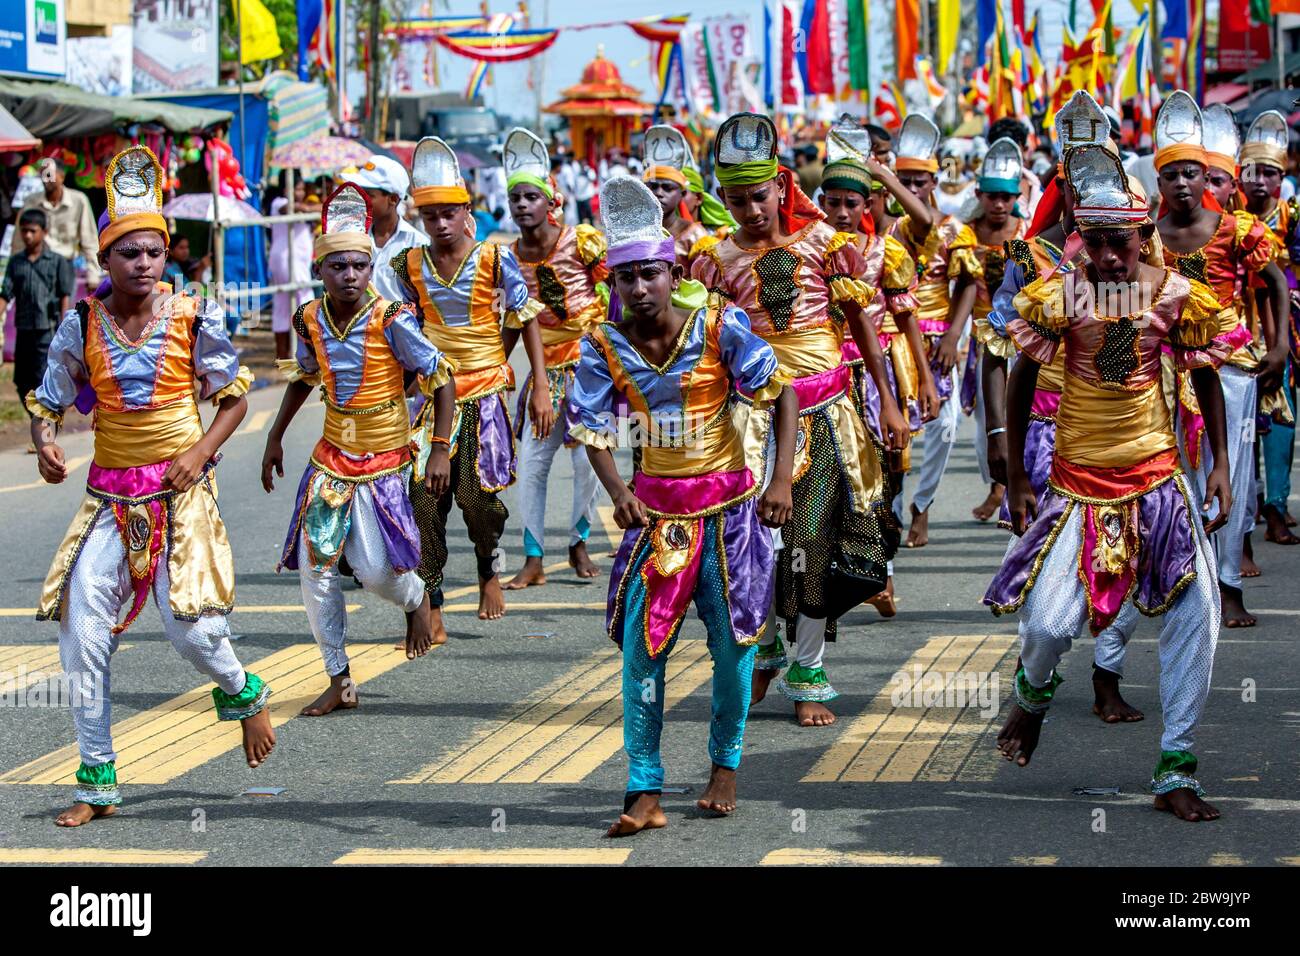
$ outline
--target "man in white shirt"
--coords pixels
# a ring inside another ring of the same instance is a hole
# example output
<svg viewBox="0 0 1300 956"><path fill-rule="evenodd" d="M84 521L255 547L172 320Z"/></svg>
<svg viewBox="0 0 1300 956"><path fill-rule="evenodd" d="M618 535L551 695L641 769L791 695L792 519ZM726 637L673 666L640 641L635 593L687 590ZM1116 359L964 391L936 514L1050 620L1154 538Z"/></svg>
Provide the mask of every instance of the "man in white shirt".
<svg viewBox="0 0 1300 956"><path fill-rule="evenodd" d="M38 164L43 191L28 197L16 214L29 209L37 209L45 212L48 224L45 242L52 251L74 262L80 257L84 269L88 290L92 292L99 283L103 273L98 260L98 233L95 216L88 197L83 193L65 186L65 173L63 165L56 159L47 157ZM17 253L24 248L20 231L14 229L11 253Z"/></svg>
<svg viewBox="0 0 1300 956"><path fill-rule="evenodd" d="M390 158L375 154L355 172L345 174L342 179L361 188L369 196L372 213L371 236L374 245L372 283L382 298L401 302L405 296L390 264L393 257L406 248L428 245L428 238L400 215L400 209L410 186L409 174L401 164Z"/></svg>

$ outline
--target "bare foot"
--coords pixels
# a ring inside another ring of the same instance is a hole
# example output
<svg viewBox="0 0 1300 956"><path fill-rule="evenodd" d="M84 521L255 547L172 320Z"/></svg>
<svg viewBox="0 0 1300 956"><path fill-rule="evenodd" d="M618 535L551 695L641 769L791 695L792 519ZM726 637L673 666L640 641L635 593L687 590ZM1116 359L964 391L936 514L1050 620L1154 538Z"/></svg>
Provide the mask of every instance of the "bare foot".
<svg viewBox="0 0 1300 956"><path fill-rule="evenodd" d="M600 572L599 567L592 562L588 553L585 542L581 541L569 547L569 565L575 569L577 577L587 579L596 577Z"/></svg>
<svg viewBox="0 0 1300 956"><path fill-rule="evenodd" d="M1213 821L1222 816L1219 810L1196 795L1195 791L1186 786L1155 797L1154 804L1155 809L1172 813L1179 818L1191 822Z"/></svg>
<svg viewBox="0 0 1300 956"><path fill-rule="evenodd" d="M322 716L336 709L355 709L359 702L356 691L356 686L350 677L343 673L331 678L329 688L314 701L300 711L300 716Z"/></svg>
<svg viewBox="0 0 1300 956"><path fill-rule="evenodd" d="M834 723L836 719L835 715L822 703L811 701L796 701L795 706L795 714L798 724L803 727L828 726Z"/></svg>
<svg viewBox="0 0 1300 956"><path fill-rule="evenodd" d="M1031 714L1018 705L1013 704L1009 717L997 736L997 747L1007 760L1014 760L1021 767L1027 766L1038 744L1045 713Z"/></svg>
<svg viewBox="0 0 1300 956"><path fill-rule="evenodd" d="M541 586L546 584L546 578L542 558L537 556L528 556L525 561L523 568L508 582L503 586L505 590L517 590L533 586Z"/></svg>
<svg viewBox="0 0 1300 956"><path fill-rule="evenodd" d="M883 591L868 599L866 603L874 607L883 618L891 618L897 614L897 606L894 596L894 580L892 574L888 579L886 587Z"/></svg>
<svg viewBox="0 0 1300 956"><path fill-rule="evenodd" d="M499 577L495 576L485 581L481 579L479 584L480 594L478 616L480 620L495 620L501 618L504 614L506 609Z"/></svg>
<svg viewBox="0 0 1300 956"><path fill-rule="evenodd" d="M611 838L632 835L644 829L652 829L665 827L668 821L660 805L658 794L640 794L631 806L607 831L606 836Z"/></svg>
<svg viewBox="0 0 1300 956"><path fill-rule="evenodd" d="M989 493L985 500L979 505L972 509L972 515L977 521L986 522L997 512L1000 507L1004 492L1004 486L995 482L991 485Z"/></svg>
<svg viewBox="0 0 1300 956"><path fill-rule="evenodd" d="M430 607L430 627L432 636L431 645L436 646L442 645L446 643L448 638L441 607Z"/></svg>
<svg viewBox="0 0 1300 956"><path fill-rule="evenodd" d="M1239 628L1252 627L1257 624L1257 619L1246 610L1244 606L1242 591L1238 588L1234 588L1220 582L1219 588L1221 597L1222 619L1223 626L1227 628Z"/></svg>
<svg viewBox="0 0 1300 956"><path fill-rule="evenodd" d="M1284 515L1274 506L1266 505L1263 510L1266 526L1265 537L1266 541L1284 545L1291 545L1300 544L1300 537L1295 536L1289 529Z"/></svg>
<svg viewBox="0 0 1300 956"><path fill-rule="evenodd" d="M736 771L713 764L708 786L696 804L698 809L709 811L725 816L736 810Z"/></svg>
<svg viewBox="0 0 1300 956"><path fill-rule="evenodd" d="M1100 668L1093 668L1093 682L1095 698L1092 712L1106 723L1133 722L1144 720L1144 713L1130 705L1123 699L1120 692L1118 675Z"/></svg>
<svg viewBox="0 0 1300 956"><path fill-rule="evenodd" d="M56 826L71 828L83 825L94 819L114 815L117 811L117 805L94 805L78 802L68 809L61 812L55 820Z"/></svg>
<svg viewBox="0 0 1300 956"><path fill-rule="evenodd" d="M1285 523L1287 527L1295 527L1297 524L1297 519L1292 516L1287 509L1284 514Z"/></svg>
<svg viewBox="0 0 1300 956"><path fill-rule="evenodd" d="M407 660L426 655L431 647L433 642L431 619L431 609L428 593L424 592L420 606L416 610L406 613L407 629L405 645Z"/></svg>
<svg viewBox="0 0 1300 956"><path fill-rule="evenodd" d="M269 706L264 706L258 713L240 721L247 763L250 768L256 768L265 761L275 747L276 737L272 724Z"/></svg>
<svg viewBox="0 0 1300 956"><path fill-rule="evenodd" d="M778 669L754 669L751 681L751 707L763 700L771 683L780 674Z"/></svg>
<svg viewBox="0 0 1300 956"><path fill-rule="evenodd" d="M1251 534L1247 534L1244 539L1243 548L1243 552L1240 570L1242 577L1249 578L1259 577L1263 573L1253 558L1253 546Z"/></svg>
<svg viewBox="0 0 1300 956"><path fill-rule="evenodd" d="M912 518L905 546L909 548L920 548L928 544L928 510L922 513L912 504L911 509Z"/></svg>

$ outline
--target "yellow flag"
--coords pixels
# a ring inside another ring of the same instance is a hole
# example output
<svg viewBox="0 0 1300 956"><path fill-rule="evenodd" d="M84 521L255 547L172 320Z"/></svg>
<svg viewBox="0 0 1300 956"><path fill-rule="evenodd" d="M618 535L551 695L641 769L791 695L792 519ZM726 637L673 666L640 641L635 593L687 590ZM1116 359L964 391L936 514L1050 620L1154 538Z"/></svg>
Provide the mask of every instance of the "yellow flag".
<svg viewBox="0 0 1300 956"><path fill-rule="evenodd" d="M233 0L236 13L241 19L242 63L246 64L279 57L284 53L278 37L277 26L274 16L260 0Z"/></svg>
<svg viewBox="0 0 1300 956"><path fill-rule="evenodd" d="M960 0L937 0L937 50L938 56L936 61L937 71L940 75L948 73L952 67L952 59L956 49L961 16L961 7Z"/></svg>

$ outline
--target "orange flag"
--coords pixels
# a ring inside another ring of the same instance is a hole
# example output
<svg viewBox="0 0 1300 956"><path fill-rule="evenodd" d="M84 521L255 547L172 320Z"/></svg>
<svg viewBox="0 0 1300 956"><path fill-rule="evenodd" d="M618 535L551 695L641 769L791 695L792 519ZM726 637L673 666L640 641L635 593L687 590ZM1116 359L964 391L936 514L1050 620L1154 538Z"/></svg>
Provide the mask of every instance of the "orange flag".
<svg viewBox="0 0 1300 956"><path fill-rule="evenodd" d="M900 81L917 77L915 63L918 47L920 17L919 0L896 0L896 54L897 74Z"/></svg>

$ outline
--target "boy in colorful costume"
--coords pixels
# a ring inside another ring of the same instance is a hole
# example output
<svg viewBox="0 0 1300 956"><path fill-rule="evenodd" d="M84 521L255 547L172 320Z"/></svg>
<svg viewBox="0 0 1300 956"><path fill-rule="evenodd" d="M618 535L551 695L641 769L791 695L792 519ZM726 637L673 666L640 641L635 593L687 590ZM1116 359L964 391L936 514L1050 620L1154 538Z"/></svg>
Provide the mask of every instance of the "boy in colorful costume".
<svg viewBox="0 0 1300 956"><path fill-rule="evenodd" d="M612 838L667 824L659 800L664 778L660 755L666 665L692 599L705 626L714 669L709 752L714 769L697 807L724 815L735 809L735 776L741 757L755 651L773 595L773 555L770 528L779 527L790 515L796 401L771 347L751 331L744 311L711 296L699 282L683 281L673 238L661 225L661 206L647 187L629 176L608 179L600 192L612 286L609 319L584 337L576 384L581 421L574 429L614 504L614 520L625 532L610 579L607 630L623 652L624 741L630 768L623 813L607 833ZM731 414L733 387L755 406L776 405L776 446L771 480L763 494L747 463L743 438ZM622 481L610 450L618 443L617 410L625 402L642 456L631 486Z"/></svg>
<svg viewBox="0 0 1300 956"><path fill-rule="evenodd" d="M571 437L578 410L573 398L573 382L583 334L604 318L605 246L603 237L592 225L565 226L562 219L563 201L550 174L550 161L544 143L528 130L515 127L506 138L503 158L512 218L523 234L512 247L530 296L544 306L537 316L544 352L548 393L557 425L545 439L526 426L526 396L532 395L532 378L525 382L516 411L515 436L520 443L518 469L523 515L524 566L504 588L510 590L546 583L544 568L547 486L553 460L561 445L570 449L573 474L572 503L568 539L569 562L579 578L592 578L599 572L588 555L586 543L594 516L597 481L583 447ZM512 351L520 330L507 328L502 332L507 356Z"/></svg>
<svg viewBox="0 0 1300 956"><path fill-rule="evenodd" d="M55 436L67 408L75 403L83 413L94 407L94 453L84 501L52 563L36 617L58 620L61 667L74 686L72 713L81 757L73 806L55 819L59 826L78 826L114 812L120 800L111 731L110 663L121 633L136 619L152 591L166 637L183 657L214 683L213 698L219 720L241 720L247 763L256 768L276 744L266 703L272 691L258 676L244 670L232 649L227 616L234 607L235 566L216 500L215 466L219 448L243 420L252 375L238 363L219 306L160 286L170 238L161 211L162 170L151 150L135 145L113 156L106 173L108 208L100 220L99 261L109 277L99 290L65 315L53 339L42 384L26 398L40 474L51 485L66 480L68 468ZM195 394L219 409L206 434L199 418Z"/></svg>
<svg viewBox="0 0 1300 956"><path fill-rule="evenodd" d="M889 507L881 461L851 398L852 374L843 361L842 344L846 328L858 343L881 398L880 426L887 452L900 452L907 442L907 426L893 397L876 333L864 313L877 295L860 277L867 268L852 232L838 232L823 222L824 214L800 191L792 173L778 165L775 128L768 117L744 112L725 120L715 141L715 169L726 204L741 225L737 232L700 253L691 267L695 278L748 314L755 332L771 345L799 398L800 417L794 467L794 512L782 535L783 547L778 558L776 612L795 638L795 661L778 686L793 703L801 726L826 726L835 720L825 703L837 697L823 666L825 641L834 638L836 618L884 589L899 533ZM761 700L775 674L788 662L779 637L772 628L763 638L755 663L754 702ZM770 437L770 423L764 414L749 414L747 441L757 475L767 472L762 460ZM830 310L837 304L842 311L842 322Z"/></svg>
<svg viewBox="0 0 1300 956"><path fill-rule="evenodd" d="M1225 213L1205 190L1207 163L1199 108L1188 94L1178 90L1166 100L1157 118L1155 162L1163 201L1159 229L1166 264L1183 275L1207 283L1225 305L1240 300L1242 284L1257 276L1271 291L1272 315L1282 315L1287 301L1285 278L1273 262L1275 250L1268 228L1247 212ZM1224 626L1247 627L1257 623L1243 605L1241 566L1243 543L1252 525L1254 490L1254 426L1257 407L1257 382L1266 393L1277 386L1286 360L1287 339L1276 335L1275 324L1266 318L1263 331L1269 349L1262 361L1253 346L1250 328L1240 311L1237 322L1225 340L1233 350L1219 376L1227 415L1228 452L1233 495L1240 506L1215 541ZM1184 444L1189 463L1197 470L1197 485L1205 468L1202 437L1197 427L1187 431Z"/></svg>
<svg viewBox="0 0 1300 956"><path fill-rule="evenodd" d="M1206 501L1217 499L1219 510L1208 531L1227 519L1231 507L1222 394L1214 370L1231 351L1219 336L1230 321L1210 289L1171 270L1143 263L1141 246L1154 232L1145 201L1131 192L1118 158L1104 148L1084 145L1065 158L1065 173L1074 201L1074 218L1091 263L1084 269L1044 276L1026 286L1016 297L1007 329L1021 351L1008 381L1009 493L1014 539L983 600L998 614L1020 612L1021 663L1014 684L1016 703L997 741L1005 758L1027 766L1038 743L1044 717L1061 679L1055 668L1086 620L1094 636L1129 613L1165 614L1159 641L1164 732L1152 785L1156 807L1193 821L1217 818L1194 777L1193 735L1207 698L1219 620L1210 545L1196 513L1194 494L1180 467L1172 420L1161 390L1161 345L1170 343L1178 366L1189 371L1205 417L1215 462L1207 480ZM1025 439L1037 374L1063 347L1066 361L1049 489L1036 502L1024 465ZM1123 292L1099 297L1097 285Z"/></svg>
<svg viewBox="0 0 1300 956"><path fill-rule="evenodd" d="M663 225L675 239L678 263L687 269L701 240L716 241L713 233L701 223L683 214L684 210L683 202L691 187L685 171L692 161L690 149L682 133L671 125L655 125L646 130L644 145L645 167L642 178L659 201L663 210Z"/></svg>
<svg viewBox="0 0 1300 956"><path fill-rule="evenodd" d="M961 391L962 408L974 417L976 425L975 449L982 480L991 488L985 501L974 508L971 515L981 522L995 514L1002 501L1004 487L992 477L988 469L984 397L980 381L985 334L980 334L992 306L992 295L1001 285L1005 264L1004 243L1024 236L1026 221L1017 210L1023 170L1021 151L1013 140L1003 136L990 146L982 162L975 193L978 207L975 217L965 228L969 234L958 241L970 244L971 253L967 270L957 278L953 294L961 309L970 300L971 333ZM965 324L965 311L955 310L953 324ZM975 289L973 300L965 293L972 285Z"/></svg>
<svg viewBox="0 0 1300 956"><path fill-rule="evenodd" d="M411 487L411 499L421 531L422 553L419 572L429 590L434 611L435 644L446 638L441 615L443 574L447 558L446 523L453 499L461 509L475 551L480 592L479 619L499 619L506 609L497 572L498 544L509 512L498 493L515 482L516 446L503 393L514 388L514 375L503 340L502 327L520 329L531 368L529 415L538 438L548 438L555 418L540 330L532 321L544 307L532 297L511 249L490 241L476 242L468 195L454 152L438 137L426 137L418 143L413 157L412 196L432 244L399 253L392 262L407 299L422 314L424 335L455 364L456 406L450 437L451 478L449 488L436 499L423 486L424 469L435 438L435 410L426 403L414 423L414 437L419 449Z"/></svg>
<svg viewBox="0 0 1300 956"><path fill-rule="evenodd" d="M1008 364L1016 362L1016 346L1006 326L1016 315L1014 298L1028 284L1051 274L1067 274L1087 263L1073 220L1073 197L1065 181L1063 162L1056 177L1047 186L1025 238L1006 242L1006 267L1002 284L993 297L991 312L973 330L985 348L981 370L987 420L989 470L995 481L1007 484L1006 375ZM1047 491L1055 447L1056 421L1065 375L1065 350L1058 349L1052 362L1042 367L1037 377L1025 436L1023 467L1036 501ZM1120 691L1126 645L1137 622L1137 615L1125 614L1097 635L1094 648L1093 713L1106 723L1141 721L1145 714L1125 701ZM1063 159L1082 146L1097 146L1115 152L1106 115L1088 93L1079 90L1054 118ZM1009 499L1004 495L998 526L1012 530ZM1136 180L1129 178L1129 188L1140 198L1145 198ZM1145 258L1152 264L1164 264L1158 250Z"/></svg>
<svg viewBox="0 0 1300 956"><path fill-rule="evenodd" d="M905 118L898 137L895 165L898 181L927 207L925 219L909 211L896 220L890 232L912 254L918 276L916 320L925 343L940 405L936 417L923 428L925 436L910 509L910 525L906 542L908 547L922 547L928 543L928 510L933 502L958 433L959 412L956 370L959 343L976 294L975 284L967 282L961 296L954 299L950 293L953 280L973 273L978 266L973 254L974 235L958 218L941 215L934 205L933 194L939 180L936 154L942 137L933 122L921 114L912 112ZM904 497L900 490L892 506L900 524L904 515Z"/></svg>
<svg viewBox="0 0 1300 956"><path fill-rule="evenodd" d="M404 377L407 372L417 375L425 395L430 396L444 441L432 451L425 479L432 494L443 491L450 471L445 440L450 428L454 389L449 361L422 336L419 319L409 307L382 299L370 283L373 268L369 200L357 186L343 183L322 208L322 233L315 239L313 269L325 284L325 295L298 308L293 320L297 341L295 358L279 363L289 378L278 415L268 435L262 466L262 484L267 493L274 491L274 474L284 475L282 437L314 386L319 386L325 409L324 431L303 474L277 571L285 567L299 570L305 609L331 685L299 714L312 717L358 706L346 651L347 611L337 564L343 558L366 590L402 608L407 618L405 645L408 660L425 654L433 642L429 597L415 571L420 555L420 537L407 491L412 467Z"/></svg>
<svg viewBox="0 0 1300 956"><path fill-rule="evenodd" d="M915 264L904 246L895 237L878 232L868 209L872 192L878 182L899 198L905 209L923 204L900 184L890 171L871 156L870 134L850 119L843 119L832 128L827 138L821 204L829 225L841 232L853 233L866 267L860 278L877 291L865 313L879 340L892 393L899 408L906 413L909 430L913 435L937 413L939 402L923 341L914 317L916 280ZM884 447L879 423L880 398L873 379L866 374L862 354L851 335L843 336L842 358L853 372L853 397L877 444ZM884 617L896 614L891 560L885 590L868 600ZM891 498L909 465L910 444L894 461L881 460L890 477L889 490Z"/></svg>
<svg viewBox="0 0 1300 956"><path fill-rule="evenodd" d="M1241 195L1246 209L1272 230L1277 264L1284 272L1291 293L1284 312L1272 318L1277 338L1288 343L1288 356L1279 395L1271 405L1262 400L1261 412L1270 416L1268 430L1262 434L1265 487L1263 514L1267 525L1266 540L1285 545L1300 544L1300 538L1288 529L1295 523L1287 508L1294 451L1295 372L1300 334L1297 323L1296 287L1295 261L1300 253L1300 198L1278 199L1287 162L1288 126L1285 117L1275 111L1265 111L1251 123L1241 149Z"/></svg>

